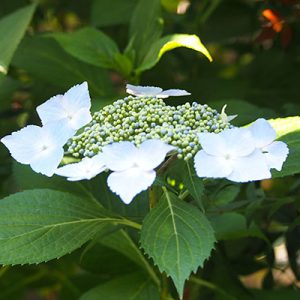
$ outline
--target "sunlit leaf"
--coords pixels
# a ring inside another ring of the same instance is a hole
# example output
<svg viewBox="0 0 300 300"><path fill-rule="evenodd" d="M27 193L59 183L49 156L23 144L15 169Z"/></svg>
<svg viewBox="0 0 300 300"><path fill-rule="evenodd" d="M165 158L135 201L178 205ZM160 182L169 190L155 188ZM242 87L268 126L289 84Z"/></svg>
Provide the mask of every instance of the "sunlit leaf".
<svg viewBox="0 0 300 300"><path fill-rule="evenodd" d="M275 170L271 173L273 177L281 177L295 174L300 172L300 116L295 117L281 118L270 120L270 122L275 129L277 133L277 139L284 142L288 145L289 149L289 153L288 157L286 161L283 165L283 169L279 172Z"/></svg>
<svg viewBox="0 0 300 300"><path fill-rule="evenodd" d="M139 67L136 69L140 72L151 68L160 60L163 54L176 48L183 47L191 49L203 54L212 62L212 58L206 47L202 43L198 36L194 35L182 34L175 34L173 35L169 35L162 38L154 42L149 49L149 50Z"/></svg>

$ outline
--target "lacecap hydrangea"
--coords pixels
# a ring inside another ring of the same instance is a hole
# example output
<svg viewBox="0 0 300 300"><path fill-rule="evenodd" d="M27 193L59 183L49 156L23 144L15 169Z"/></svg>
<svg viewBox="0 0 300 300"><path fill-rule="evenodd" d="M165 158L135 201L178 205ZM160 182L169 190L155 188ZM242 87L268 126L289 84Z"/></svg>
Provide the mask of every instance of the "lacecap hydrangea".
<svg viewBox="0 0 300 300"><path fill-rule="evenodd" d="M163 99L172 96L185 96L190 94L183 90L163 90L157 87L146 87L127 85L127 91L131 96L120 99L91 115L90 111L91 103L87 83L73 87L63 95L56 95L37 108L42 126L30 125L1 139L2 143L8 148L11 154L18 162L30 165L34 171L49 176L55 174L66 177L69 181L88 180L107 170L111 171L107 180L109 188L119 196L127 205L139 193L152 185L156 176L156 170L169 156L187 160L194 158L194 164L197 176L207 178L226 178L233 181L242 182L271 178L270 168L280 170L289 152L285 143L276 140L276 132L266 120L260 118L247 128L234 128L229 122L236 116L227 116L224 109L220 113L206 105L195 102L177 106L167 105ZM73 156L78 162L60 167L64 154ZM63 146L67 143L66 152Z"/></svg>

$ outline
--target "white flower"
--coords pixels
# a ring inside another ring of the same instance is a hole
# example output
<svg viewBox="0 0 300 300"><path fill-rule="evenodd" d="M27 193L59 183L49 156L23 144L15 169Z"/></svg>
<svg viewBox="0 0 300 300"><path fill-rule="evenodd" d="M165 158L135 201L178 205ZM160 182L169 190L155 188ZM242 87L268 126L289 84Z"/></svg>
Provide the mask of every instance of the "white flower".
<svg viewBox="0 0 300 300"><path fill-rule="evenodd" d="M91 158L86 157L82 159L83 160L79 162L66 165L60 168L55 171L55 174L66 177L68 177L67 180L72 181L77 181L85 179L90 179L96 176L107 168L104 166L102 154L100 153Z"/></svg>
<svg viewBox="0 0 300 300"><path fill-rule="evenodd" d="M163 91L164 90L158 87L148 86L135 86L127 83L126 88L126 92L133 95L138 96L144 96L160 98L167 98L170 96L185 96L190 95L190 93L184 90L176 89L171 89Z"/></svg>
<svg viewBox="0 0 300 300"><path fill-rule="evenodd" d="M70 137L70 132L60 129L64 126L62 122L58 122L44 125L46 126L41 127L34 125L29 125L20 130L2 138L1 141L9 150L13 158L23 164L29 164L34 171L49 176L49 177L53 175L63 157L64 153L63 146Z"/></svg>
<svg viewBox="0 0 300 300"><path fill-rule="evenodd" d="M212 133L199 133L199 139L202 149L196 154L194 162L197 175L200 177L221 178L226 178L232 181L243 182L266 179L272 177L264 156L260 150L256 149L251 133L248 129L242 128L234 128L225 130L218 134Z"/></svg>
<svg viewBox="0 0 300 300"><path fill-rule="evenodd" d="M138 149L133 143L127 141L111 144L106 146L102 149L104 162L107 167L108 168L113 171L109 176L107 181L108 185L112 191L119 195L124 203L129 204L135 196L142 191L147 189L154 182L156 175L154 169L163 162L167 153L175 148L159 140L154 139L144 141Z"/></svg>
<svg viewBox="0 0 300 300"><path fill-rule="evenodd" d="M90 112L91 102L87 84L86 82L79 85L76 85L70 89L63 95L58 95L51 98L47 101L37 107L37 112L41 120L43 125L60 120L64 120L67 126L65 127L74 132L79 129L91 121L92 117Z"/></svg>
<svg viewBox="0 0 300 300"><path fill-rule="evenodd" d="M260 149L264 155L268 164L269 168L274 168L279 171L281 171L283 164L288 156L289 150L287 146L284 142L278 141L274 141L276 138L276 132L269 122L266 120L261 118L252 123L249 128L253 136L256 148Z"/></svg>

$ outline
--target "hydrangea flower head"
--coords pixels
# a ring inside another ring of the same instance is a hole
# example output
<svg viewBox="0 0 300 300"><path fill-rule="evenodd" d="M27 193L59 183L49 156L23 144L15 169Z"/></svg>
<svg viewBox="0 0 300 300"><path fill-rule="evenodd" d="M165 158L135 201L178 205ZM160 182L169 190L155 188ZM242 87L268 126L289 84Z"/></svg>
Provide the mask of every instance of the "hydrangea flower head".
<svg viewBox="0 0 300 300"><path fill-rule="evenodd" d="M109 176L107 181L108 185L112 191L119 195L124 203L129 204L137 194L151 186L155 179L156 175L154 169L164 161L166 154L175 148L159 140L148 140L142 143L140 147L136 147L132 142L125 141L108 145L103 148L103 159L106 167L113 171Z"/></svg>
<svg viewBox="0 0 300 300"><path fill-rule="evenodd" d="M34 171L48 176L52 176L64 155L63 145L65 144L70 137L70 131L62 129L65 124L60 121L50 124L46 124L45 126L41 127L34 125L29 125L20 130L2 138L1 141L9 150L14 159L21 163L30 165Z"/></svg>
<svg viewBox="0 0 300 300"><path fill-rule="evenodd" d="M190 95L190 93L184 90L176 89L170 89L163 91L164 90L158 87L148 86L135 86L127 83L126 88L126 92L129 94L136 96L154 97L159 98L167 98L170 96L186 96Z"/></svg>
<svg viewBox="0 0 300 300"><path fill-rule="evenodd" d="M153 139L158 139L177 148L177 152L178 158L191 159L197 152L200 148L198 137L198 132L213 132L217 133L225 129L231 127L229 123L223 121L221 115L215 110L211 108L206 104L202 105L196 102L175 106L167 105L162 99L156 98L138 97L128 96L102 108L100 111L94 113L92 122L87 125L81 133L73 137L68 144L68 153L76 158L85 157L91 157L102 151L103 147L114 142L127 141L131 141L138 147L143 141Z"/></svg>
<svg viewBox="0 0 300 300"><path fill-rule="evenodd" d="M91 100L89 94L88 87L86 82L74 86L70 89L63 95L58 95L51 98L47 101L37 107L37 112L40 118L43 125L44 125L50 122L55 122L61 120L65 121L67 128L74 131L74 133L83 126L90 122L92 118L90 111L91 104Z"/></svg>

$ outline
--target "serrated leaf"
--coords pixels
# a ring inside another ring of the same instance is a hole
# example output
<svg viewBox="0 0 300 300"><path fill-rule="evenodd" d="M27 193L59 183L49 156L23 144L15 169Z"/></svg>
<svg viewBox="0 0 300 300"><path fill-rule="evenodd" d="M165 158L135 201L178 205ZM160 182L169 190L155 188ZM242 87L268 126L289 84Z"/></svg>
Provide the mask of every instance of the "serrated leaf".
<svg viewBox="0 0 300 300"><path fill-rule="evenodd" d="M166 191L158 203L145 218L142 226L141 235L141 245L145 251L154 261L159 268L161 272L165 272L172 278L180 296L182 296L185 281L193 271L195 272L197 268L202 266L204 262L209 256L214 246L215 239L213 230L205 215L200 212L197 208L183 201L179 200L177 196Z"/></svg>
<svg viewBox="0 0 300 300"><path fill-rule="evenodd" d="M14 53L23 37L35 10L36 5L29 5L16 11L4 17L0 21L0 41L1 39L0 48L0 73L6 74L9 65Z"/></svg>
<svg viewBox="0 0 300 300"><path fill-rule="evenodd" d="M116 64L114 57L119 51L117 44L108 36L99 30L91 27L87 27L71 33L58 33L47 35L54 38L66 52L78 59L85 62L99 67L108 68L115 68Z"/></svg>
<svg viewBox="0 0 300 300"><path fill-rule="evenodd" d="M287 159L283 166L282 170L280 172L276 170L272 171L272 177L281 177L295 174L300 172L300 116L295 117L281 118L269 120L271 124L277 132L277 140L285 142L288 146L289 150L289 154Z"/></svg>
<svg viewBox="0 0 300 300"><path fill-rule="evenodd" d="M183 47L191 49L203 54L212 62L212 58L206 47L202 43L198 36L194 35L182 34L172 34L174 35L169 35L162 38L154 42L149 49L145 57L140 65L137 69L138 72L144 71L153 67L161 58L163 54L176 48Z"/></svg>
<svg viewBox="0 0 300 300"><path fill-rule="evenodd" d="M14 194L5 198L0 201L0 264L15 264L38 263L62 256L78 248L93 237L97 231L107 224L115 222L119 219L110 217L106 211L98 204L90 199L80 198L71 194L47 189L40 190L30 190Z"/></svg>
<svg viewBox="0 0 300 300"><path fill-rule="evenodd" d="M158 300L160 299L158 290L152 283L149 277L146 276L142 273L134 273L114 279L103 284L101 284L85 293L79 300L97 300L101 299L110 300L122 299L131 300Z"/></svg>

